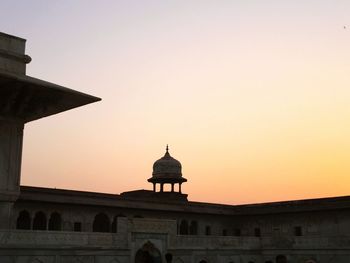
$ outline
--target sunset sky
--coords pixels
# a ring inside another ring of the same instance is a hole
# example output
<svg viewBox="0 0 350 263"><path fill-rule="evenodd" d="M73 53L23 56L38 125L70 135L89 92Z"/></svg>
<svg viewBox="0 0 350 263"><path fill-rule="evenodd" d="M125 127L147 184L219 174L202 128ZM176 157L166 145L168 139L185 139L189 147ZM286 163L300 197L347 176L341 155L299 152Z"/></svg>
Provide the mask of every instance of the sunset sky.
<svg viewBox="0 0 350 263"><path fill-rule="evenodd" d="M54 83L100 97L103 101L27 124L25 130L21 184L26 185L115 193L138 189L153 189L146 180L151 176L153 162L164 155L166 144L169 144L171 155L182 163L184 176L189 180L182 189L194 201L235 204L350 195L350 0L272 1L203 1L143 1L88 0L60 1L35 0L29 1L2 0L0 8L0 31L27 39L27 53L33 60L27 67L27 74Z"/></svg>

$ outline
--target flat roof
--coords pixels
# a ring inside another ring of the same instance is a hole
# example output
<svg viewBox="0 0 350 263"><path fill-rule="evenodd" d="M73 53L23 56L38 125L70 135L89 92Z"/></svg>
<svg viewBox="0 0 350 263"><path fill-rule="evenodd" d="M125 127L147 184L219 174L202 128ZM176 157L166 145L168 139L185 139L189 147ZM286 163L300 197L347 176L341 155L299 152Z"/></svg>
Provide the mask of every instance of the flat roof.
<svg viewBox="0 0 350 263"><path fill-rule="evenodd" d="M16 36L2 32L0 32L0 36L4 36L4 37L17 39L25 42L26 40L26 39Z"/></svg>
<svg viewBox="0 0 350 263"><path fill-rule="evenodd" d="M229 205L191 201L175 203L164 200L156 202L153 200L141 200L129 199L117 194L100 193L94 192L70 190L51 188L25 186L21 186L21 191L18 201L25 201L57 203L76 205L90 205L97 206L152 210L160 211L177 212L194 213L231 216L234 215L259 215L287 213L307 212L342 209L346 209L350 208L350 196L333 197L301 200L242 205Z"/></svg>

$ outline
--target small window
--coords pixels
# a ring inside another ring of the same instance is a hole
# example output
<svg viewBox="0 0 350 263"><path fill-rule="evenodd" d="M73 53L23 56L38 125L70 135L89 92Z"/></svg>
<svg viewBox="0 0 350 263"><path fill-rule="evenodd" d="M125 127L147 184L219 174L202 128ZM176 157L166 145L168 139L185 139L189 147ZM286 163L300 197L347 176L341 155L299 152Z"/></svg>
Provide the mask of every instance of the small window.
<svg viewBox="0 0 350 263"><path fill-rule="evenodd" d="M82 230L82 223L80 222L74 222L74 231L77 232L81 232Z"/></svg>
<svg viewBox="0 0 350 263"><path fill-rule="evenodd" d="M211 227L210 226L206 226L205 231L206 236L207 235L211 235Z"/></svg>
<svg viewBox="0 0 350 263"><path fill-rule="evenodd" d="M297 236L302 236L303 235L302 231L302 227L300 226L296 226L294 229L294 235Z"/></svg>
<svg viewBox="0 0 350 263"><path fill-rule="evenodd" d="M234 235L237 236L241 236L241 230L239 229L235 229L234 231Z"/></svg>
<svg viewBox="0 0 350 263"><path fill-rule="evenodd" d="M261 232L260 228L255 228L254 230L254 234L256 237L260 237L261 236Z"/></svg>
<svg viewBox="0 0 350 263"><path fill-rule="evenodd" d="M222 234L223 236L227 236L227 229L223 229Z"/></svg>

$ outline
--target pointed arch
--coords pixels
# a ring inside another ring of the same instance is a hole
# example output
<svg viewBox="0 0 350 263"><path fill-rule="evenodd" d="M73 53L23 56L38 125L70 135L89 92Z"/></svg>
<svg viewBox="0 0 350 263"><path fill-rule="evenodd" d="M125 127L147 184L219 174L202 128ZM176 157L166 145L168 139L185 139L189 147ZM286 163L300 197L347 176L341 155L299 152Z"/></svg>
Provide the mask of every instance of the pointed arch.
<svg viewBox="0 0 350 263"><path fill-rule="evenodd" d="M46 230L47 221L46 216L42 211L40 211L36 213L33 221L33 230Z"/></svg>
<svg viewBox="0 0 350 263"><path fill-rule="evenodd" d="M108 217L105 213L100 213L96 215L93 222L93 232L102 232L107 233L105 232L110 232L110 221Z"/></svg>
<svg viewBox="0 0 350 263"><path fill-rule="evenodd" d="M50 217L48 226L48 230L59 231L61 230L62 224L62 220L60 214L56 212L55 212L53 213L52 213Z"/></svg>
<svg viewBox="0 0 350 263"><path fill-rule="evenodd" d="M191 221L189 229L189 234L192 235L197 235L198 233L198 225L197 221Z"/></svg>
<svg viewBox="0 0 350 263"><path fill-rule="evenodd" d="M179 233L181 235L188 235L188 224L187 220L182 220L180 224L180 228Z"/></svg>
<svg viewBox="0 0 350 263"><path fill-rule="evenodd" d="M173 255L172 254L168 252L168 253L165 254L165 259L167 263L171 263L173 258Z"/></svg>
<svg viewBox="0 0 350 263"><path fill-rule="evenodd" d="M135 257L135 263L150 263L154 262L155 263L162 262L161 254L159 250L155 247L153 243L149 241L148 241L136 252Z"/></svg>
<svg viewBox="0 0 350 263"><path fill-rule="evenodd" d="M287 257L284 255L277 255L276 258L276 263L287 263Z"/></svg>
<svg viewBox="0 0 350 263"><path fill-rule="evenodd" d="M31 226L31 220L29 212L25 210L22 210L19 214L17 218L16 227L16 229L30 230Z"/></svg>
<svg viewBox="0 0 350 263"><path fill-rule="evenodd" d="M118 216L114 216L111 227L111 232L113 233L117 233L118 229Z"/></svg>

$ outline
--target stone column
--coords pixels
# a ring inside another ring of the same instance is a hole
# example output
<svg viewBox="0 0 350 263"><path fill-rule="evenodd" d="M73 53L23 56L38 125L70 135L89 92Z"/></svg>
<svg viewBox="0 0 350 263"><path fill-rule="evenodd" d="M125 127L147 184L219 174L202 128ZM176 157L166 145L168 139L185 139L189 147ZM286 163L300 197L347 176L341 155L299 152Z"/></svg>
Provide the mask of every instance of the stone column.
<svg viewBox="0 0 350 263"><path fill-rule="evenodd" d="M11 226L10 222L12 214L12 210L13 204L19 196L20 188L20 179L21 163L22 149L23 133L24 123L21 121L12 120L8 118L0 118L0 229L9 229Z"/></svg>

